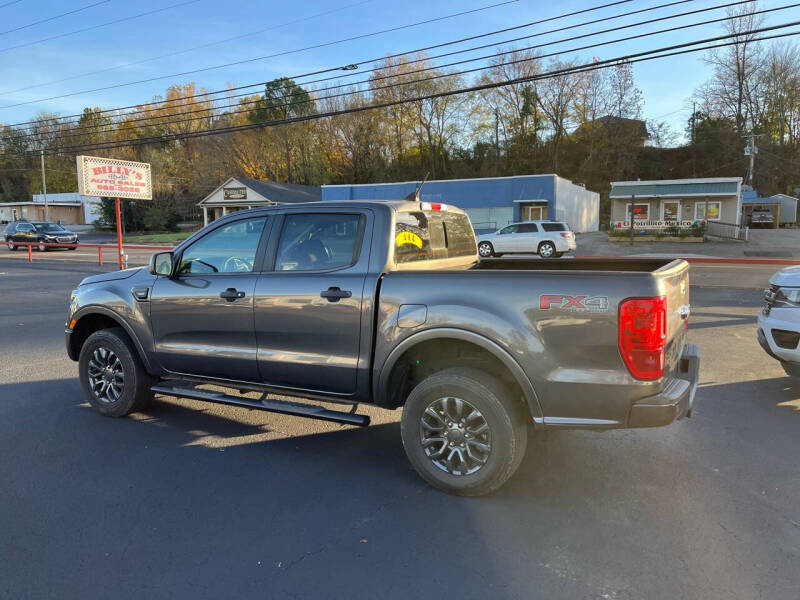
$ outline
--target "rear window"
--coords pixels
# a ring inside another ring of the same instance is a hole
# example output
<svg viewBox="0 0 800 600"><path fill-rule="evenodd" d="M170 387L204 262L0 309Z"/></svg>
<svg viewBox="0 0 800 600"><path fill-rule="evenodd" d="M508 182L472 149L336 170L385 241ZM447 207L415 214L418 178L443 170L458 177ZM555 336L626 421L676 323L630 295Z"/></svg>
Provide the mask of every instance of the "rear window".
<svg viewBox="0 0 800 600"><path fill-rule="evenodd" d="M396 263L403 263L461 257L475 255L477 251L474 233L467 215L460 213L450 213L446 211L427 212L414 211L396 213L394 258Z"/></svg>
<svg viewBox="0 0 800 600"><path fill-rule="evenodd" d="M563 223L542 223L542 227L545 232L569 231L567 225Z"/></svg>

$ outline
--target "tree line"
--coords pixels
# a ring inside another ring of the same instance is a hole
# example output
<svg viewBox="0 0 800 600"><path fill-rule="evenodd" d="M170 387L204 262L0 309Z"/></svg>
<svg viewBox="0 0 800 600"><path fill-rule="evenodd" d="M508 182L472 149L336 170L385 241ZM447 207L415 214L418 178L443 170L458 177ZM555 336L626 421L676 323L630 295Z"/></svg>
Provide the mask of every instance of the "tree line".
<svg viewBox="0 0 800 600"><path fill-rule="evenodd" d="M479 78L468 81L460 74L436 67L425 54L385 58L373 69L366 87L314 88L284 77L266 83L263 93L219 99L190 84L170 86L157 103L114 114L87 107L78 119L67 119L41 112L27 128L4 126L0 131L0 201L27 200L42 187L36 150L45 148L48 192L76 191L74 153L60 150L81 145L165 136L222 127L261 123L390 103L388 107L232 133L117 148L99 154L152 163L158 204L187 218L196 217L194 204L231 175L312 185L417 180L428 174L433 179L557 173L602 194L601 222L607 221L609 182L615 180L734 176L747 176L746 137L755 133L759 149L754 184L761 194L791 193L800 180L800 54L795 43L756 41L748 32L761 26L752 4L730 9L725 32L737 35L735 44L704 55L703 60L712 68L709 80L697 90L686 90L686 104L693 107L684 132L674 132L662 122L643 120L643 101L631 64L623 62L608 67L568 72L578 62L543 58L533 50L501 48ZM479 83L521 79L526 81L482 91L421 100L417 99ZM565 74L540 78L551 71Z"/></svg>

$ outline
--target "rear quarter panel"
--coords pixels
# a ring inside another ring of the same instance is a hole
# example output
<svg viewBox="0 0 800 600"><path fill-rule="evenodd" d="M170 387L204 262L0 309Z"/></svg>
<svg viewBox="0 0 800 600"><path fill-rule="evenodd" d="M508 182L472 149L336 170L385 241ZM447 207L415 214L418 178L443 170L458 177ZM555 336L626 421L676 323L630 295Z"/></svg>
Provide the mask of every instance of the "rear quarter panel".
<svg viewBox="0 0 800 600"><path fill-rule="evenodd" d="M468 271L387 273L381 285L379 310L376 327L375 373L379 373L392 350L403 341L423 331L452 328L473 332L496 343L521 366L533 385L546 424L558 426L614 427L625 425L632 401L660 392L664 380L649 382L636 380L629 374L618 350L617 312L620 301L626 298L672 294L679 288L683 270L669 273L669 277L640 272L544 271ZM423 304L427 306L427 321L413 327L398 327L397 311L404 304ZM673 336L677 326L671 318L669 326Z"/></svg>

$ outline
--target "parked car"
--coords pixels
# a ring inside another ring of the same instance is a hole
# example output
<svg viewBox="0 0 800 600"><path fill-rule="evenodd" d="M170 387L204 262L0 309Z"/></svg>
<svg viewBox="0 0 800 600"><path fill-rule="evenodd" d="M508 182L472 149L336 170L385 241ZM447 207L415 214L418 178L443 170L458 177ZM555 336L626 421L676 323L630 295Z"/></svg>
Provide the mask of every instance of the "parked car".
<svg viewBox="0 0 800 600"><path fill-rule="evenodd" d="M537 254L543 258L561 257L564 253L574 251L576 247L575 236L566 223L550 221L527 221L508 225L491 234L480 235L478 239L478 250L481 258L498 257L504 254Z"/></svg>
<svg viewBox="0 0 800 600"><path fill-rule="evenodd" d="M791 266L777 272L770 280L770 286L764 292L765 303L762 311L758 318L758 341L767 354L779 361L787 374L796 377L800 377L800 266Z"/></svg>
<svg viewBox="0 0 800 600"><path fill-rule="evenodd" d="M21 242L32 242L39 251L45 251L56 247L47 244L76 244L80 241L78 235L56 223L43 221L14 221L5 228L5 239L8 249L14 251L19 247ZM65 246L70 250L75 250L78 246Z"/></svg>
<svg viewBox="0 0 800 600"><path fill-rule="evenodd" d="M426 202L346 201L261 207L220 218L171 250L153 255L148 266L86 277L71 295L65 333L68 356L78 362L79 377L89 403L99 413L116 418L145 408L156 393L357 425L369 425L369 417L354 412L361 403L392 410L403 406L400 435L408 457L422 478L443 491L461 495L481 495L497 489L516 471L525 453L529 427L602 429L663 426L690 414L698 378L699 350L687 342L689 266L684 260L638 259L551 261L522 259L478 261L476 240L467 214L454 207ZM350 405L351 412L270 398L269 393ZM260 399L241 395L241 389L261 392Z"/></svg>
<svg viewBox="0 0 800 600"><path fill-rule="evenodd" d="M755 210L752 212L751 223L750 221L751 226L757 226L762 227L766 226L770 227L774 226L774 216L772 212L768 210Z"/></svg>

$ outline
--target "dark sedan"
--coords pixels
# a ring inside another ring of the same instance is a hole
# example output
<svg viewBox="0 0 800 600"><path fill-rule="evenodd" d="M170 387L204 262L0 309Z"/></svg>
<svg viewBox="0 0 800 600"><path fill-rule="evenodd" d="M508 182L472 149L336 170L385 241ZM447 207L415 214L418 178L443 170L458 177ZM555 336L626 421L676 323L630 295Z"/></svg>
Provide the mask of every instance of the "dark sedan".
<svg viewBox="0 0 800 600"><path fill-rule="evenodd" d="M8 248L13 251L20 247L20 243L33 243L40 252L56 247L47 244L77 244L79 240L78 235L56 223L41 221L14 221L7 226L5 232L5 240ZM77 246L68 246L68 250L75 250Z"/></svg>

